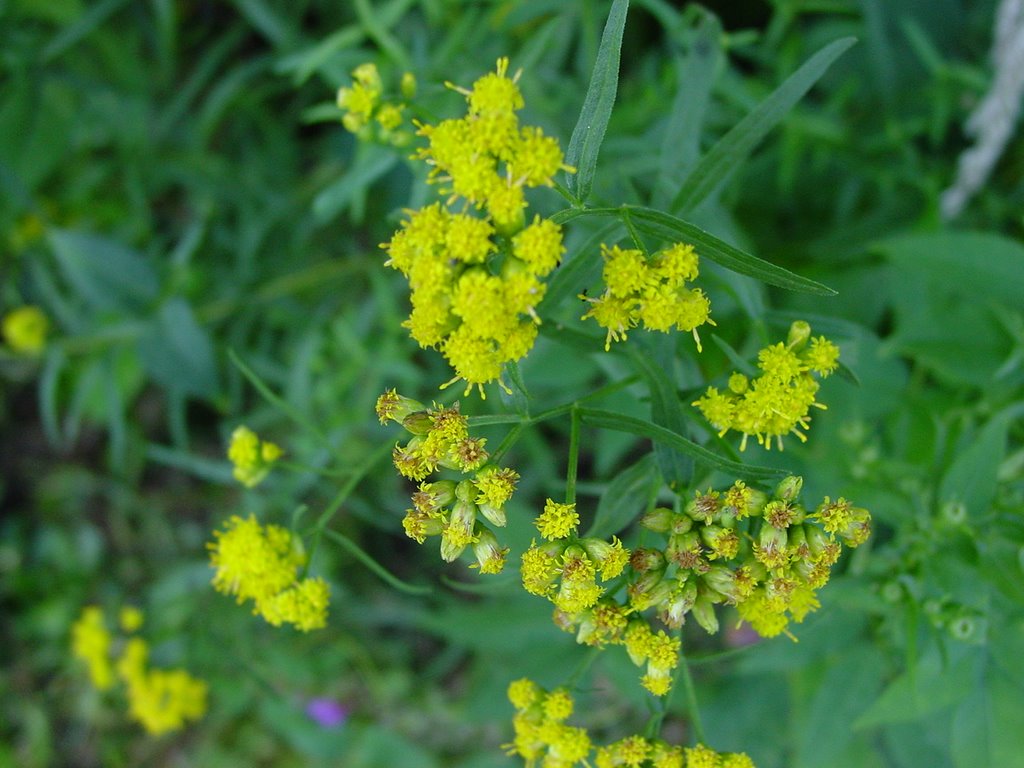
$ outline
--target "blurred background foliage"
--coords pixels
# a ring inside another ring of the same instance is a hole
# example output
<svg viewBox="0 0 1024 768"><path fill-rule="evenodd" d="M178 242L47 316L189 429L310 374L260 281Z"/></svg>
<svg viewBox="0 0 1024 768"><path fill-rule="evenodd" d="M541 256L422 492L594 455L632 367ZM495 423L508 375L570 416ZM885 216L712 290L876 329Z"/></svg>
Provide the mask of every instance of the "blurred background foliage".
<svg viewBox="0 0 1024 768"><path fill-rule="evenodd" d="M334 525L406 580L437 586L428 598L397 594L343 551L320 546L313 568L333 583L330 629L306 635L271 628L211 590L203 543L222 518L251 512L286 525L299 505L316 513L391 435L372 419L372 402L387 385L429 401L447 374L438 355L418 350L399 327L407 306L402 281L383 270L380 249L406 207L423 202L422 173L398 151L357 143L340 126L333 96L357 64L373 60L393 80L408 69L420 80L419 114L447 115L457 102L442 82L470 83L504 54L522 69L527 120L567 143L585 93L608 2L576 2L172 0L6 0L0 7L0 308L38 304L53 323L45 350L36 357L0 351L0 633L0 765L497 766L510 731L504 686L522 674L556 686L586 652L551 626L548 608L505 579L481 587L462 565L445 568L401 534L405 488L380 461L348 499ZM748 752L760 766L1020 766L1024 719L1024 445L1021 441L1024 381L1024 141L1012 142L989 182L955 223L941 221L938 201L968 143L961 125L992 79L988 58L995 2L955 0L785 0L692 4L634 0L627 24L618 97L598 167L595 202L667 205L687 167L821 46L846 34L859 39L740 169L685 218L753 253L838 289L834 299L787 293L708 267L718 326L699 361L672 341L636 338L670 359L683 398L728 369L732 349L747 357L799 316L838 341L858 382L828 381L809 443L775 456L749 450L753 463L777 462L805 476L807 496L846 495L875 514L876 534L823 593L823 608L788 638L725 650L698 630L685 636L711 745ZM211 683L210 714L182 734L153 740L125 720L121 706L92 692L68 652L70 623L87 602L143 607L155 660L184 666ZM580 491L584 504L639 508L644 448L635 439L602 431L587 441ZM563 347L544 337L521 367L537 409L633 372L626 356L590 354L565 367ZM642 726L648 710L628 663L608 653L596 661L580 720L614 739ZM532 505L562 487L566 429L556 423L527 435L509 457L524 477L510 513L528 519ZM305 471L277 472L257 491L240 491L223 456L226 436L242 421L279 443ZM230 349L317 431L305 430L257 392L228 358ZM307 716L304 706L315 697L333 698L352 710L344 726L328 729ZM580 313L571 285L563 303L541 308L547 322L573 327ZM603 234L589 221L568 227L570 256ZM633 386L607 406L646 415L646 390ZM664 735L685 741L689 734L681 702L674 702ZM681 143L671 130L681 119L698 141ZM540 193L533 204L557 211L558 196Z"/></svg>

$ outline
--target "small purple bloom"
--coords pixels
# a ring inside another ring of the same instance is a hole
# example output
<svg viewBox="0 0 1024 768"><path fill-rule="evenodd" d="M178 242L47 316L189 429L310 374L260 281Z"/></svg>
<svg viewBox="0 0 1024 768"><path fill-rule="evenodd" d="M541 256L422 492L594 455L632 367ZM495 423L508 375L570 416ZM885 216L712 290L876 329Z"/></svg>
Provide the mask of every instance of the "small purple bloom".
<svg viewBox="0 0 1024 768"><path fill-rule="evenodd" d="M325 728L336 728L345 723L349 713L348 708L339 702L329 698L314 698L308 702L305 710L307 715L321 726Z"/></svg>

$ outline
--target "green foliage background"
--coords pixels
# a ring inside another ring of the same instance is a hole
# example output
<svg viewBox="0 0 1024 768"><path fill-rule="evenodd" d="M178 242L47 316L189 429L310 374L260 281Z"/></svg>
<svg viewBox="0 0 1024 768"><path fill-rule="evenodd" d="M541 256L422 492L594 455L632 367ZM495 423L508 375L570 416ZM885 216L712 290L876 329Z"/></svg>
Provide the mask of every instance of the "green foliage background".
<svg viewBox="0 0 1024 768"><path fill-rule="evenodd" d="M0 10L0 309L38 303L56 326L42 359L0 355L2 452L0 490L0 765L493 766L510 764L498 747L511 737L504 686L523 674L556 686L586 652L551 625L548 605L523 594L512 578L480 583L463 565L448 567L401 535L405 488L376 454L394 437L372 419L373 400L387 386L428 401L449 376L439 355L418 350L399 326L407 310L404 284L383 268L380 250L406 207L426 199L421 172L390 149L357 144L340 126L332 95L358 63L373 59L385 73L416 72L424 113L446 115L455 104L443 81L467 85L505 54L522 69L527 118L567 145L589 83L609 2L392 0L388 3L10 0ZM822 593L823 609L798 628L799 643L782 638L731 651L698 630L685 635L710 744L748 752L760 766L1024 766L1017 735L1024 731L1024 429L1024 184L1024 142L1012 142L988 184L952 226L939 220L938 195L953 180L965 116L987 88L994 1L920 0L679 4L634 0L627 19L617 97L593 181L592 202L670 208L728 243L837 290L836 297L787 292L711 266L707 271L718 326L699 360L662 336L630 335L648 359L667 361L682 400L801 317L840 343L851 378L826 382L808 445L789 443L783 456L750 449L743 460L802 473L808 496L845 495L873 511L877 533ZM343 550L321 546L314 567L333 583L330 629L306 635L271 628L211 590L203 543L226 515L250 511L285 524L298 504L318 513L355 471L367 472L333 524L405 581L436 586L426 598L397 593ZM211 683L210 714L182 734L153 741L125 721L121 708L92 692L68 652L68 627L86 602L143 607L156 661L185 666ZM601 407L648 419L654 388L629 354L566 349L548 332L521 367L535 413L602 384L638 374L641 382L604 401ZM818 50L845 35L858 39L743 163L705 181L709 197L692 207L675 195L699 158ZM590 510L628 520L640 510L653 465L636 437L601 429L586 444L579 494ZM632 667L609 654L597 658L580 719L612 740L641 727L649 712ZM527 432L509 459L524 477L509 514L526 518L564 483L565 423ZM320 471L278 472L257 491L240 491L223 456L227 434L242 421L285 447L291 459ZM584 329L574 293L597 282L596 244L608 222L591 216L568 223L570 253L586 258L541 309L547 328ZM323 729L303 714L306 700L333 696L354 708L343 729ZM304 430L246 381L229 349L316 430ZM690 738L680 696L670 706L665 736ZM472 413L517 409L515 398L463 404ZM550 215L561 203L553 193L532 201Z"/></svg>

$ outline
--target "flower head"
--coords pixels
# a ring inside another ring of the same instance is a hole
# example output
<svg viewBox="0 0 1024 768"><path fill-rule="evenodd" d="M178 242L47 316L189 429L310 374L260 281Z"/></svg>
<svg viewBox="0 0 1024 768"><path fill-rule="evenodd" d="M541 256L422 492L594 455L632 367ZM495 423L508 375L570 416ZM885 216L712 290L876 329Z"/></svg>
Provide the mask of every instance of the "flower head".
<svg viewBox="0 0 1024 768"><path fill-rule="evenodd" d="M8 345L14 352L26 355L37 355L44 349L50 324L48 318L38 306L28 305L16 308L4 315L0 328L4 339Z"/></svg>

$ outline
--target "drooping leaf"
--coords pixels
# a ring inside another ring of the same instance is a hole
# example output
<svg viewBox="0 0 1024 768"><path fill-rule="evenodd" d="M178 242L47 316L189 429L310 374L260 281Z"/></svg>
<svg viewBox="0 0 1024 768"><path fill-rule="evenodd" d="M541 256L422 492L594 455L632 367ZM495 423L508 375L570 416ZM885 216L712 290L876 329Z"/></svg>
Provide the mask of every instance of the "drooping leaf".
<svg viewBox="0 0 1024 768"><path fill-rule="evenodd" d="M649 421L608 411L593 409L581 409L581 414L585 423L604 428L641 436L664 444L692 457L697 462L731 474L736 477L754 479L767 479L783 477L790 473L784 469L742 464L722 457L689 440L681 435Z"/></svg>
<svg viewBox="0 0 1024 768"><path fill-rule="evenodd" d="M658 470L653 454L647 454L634 464L616 475L600 499L592 524L585 535L603 539L622 530L643 511L647 503L651 487L658 475Z"/></svg>
<svg viewBox="0 0 1024 768"><path fill-rule="evenodd" d="M48 232L48 239L65 278L79 296L95 309L127 311L136 310L156 297L159 287L158 277L151 264L141 255L118 242L105 237L77 231L55 229Z"/></svg>
<svg viewBox="0 0 1024 768"><path fill-rule="evenodd" d="M567 176L567 186L579 201L584 201L589 195L592 187L598 155L609 121L617 90L622 37L630 0L614 0L605 27L588 88L579 118L571 136L566 155L566 163L575 168L576 172Z"/></svg>
<svg viewBox="0 0 1024 768"><path fill-rule="evenodd" d="M677 213L692 210L715 191L749 155L766 135L807 92L837 58L857 41L848 37L834 41L816 53L774 91L720 139L680 182L679 190L672 202L670 210Z"/></svg>

